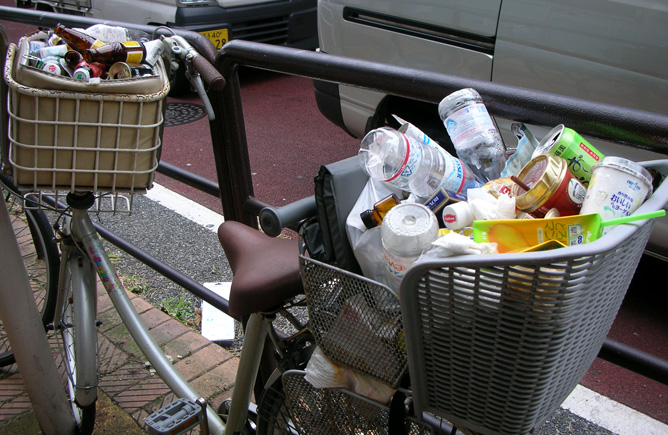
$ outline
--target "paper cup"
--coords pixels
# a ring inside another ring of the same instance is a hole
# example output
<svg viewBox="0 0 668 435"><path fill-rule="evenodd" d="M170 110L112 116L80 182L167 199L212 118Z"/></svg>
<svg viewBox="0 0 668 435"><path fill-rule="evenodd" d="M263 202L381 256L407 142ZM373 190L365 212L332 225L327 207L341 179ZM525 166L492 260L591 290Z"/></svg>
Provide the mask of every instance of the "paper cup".
<svg viewBox="0 0 668 435"><path fill-rule="evenodd" d="M632 214L644 201L652 191L651 176L646 169L632 161L617 157L605 157L602 162L595 165L592 169L592 177L581 209L580 214L599 213L603 221Z"/></svg>

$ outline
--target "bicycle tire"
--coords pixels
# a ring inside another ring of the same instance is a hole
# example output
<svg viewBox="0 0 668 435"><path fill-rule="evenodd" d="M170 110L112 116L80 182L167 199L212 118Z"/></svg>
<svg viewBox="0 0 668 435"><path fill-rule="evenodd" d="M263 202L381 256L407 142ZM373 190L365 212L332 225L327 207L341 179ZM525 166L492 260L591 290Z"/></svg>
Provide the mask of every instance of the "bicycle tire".
<svg viewBox="0 0 668 435"><path fill-rule="evenodd" d="M95 292L90 290L95 288L97 275L94 268L85 256L74 250L69 253L71 257L64 260L68 262L63 269L62 285L63 301L56 314L56 327L60 336L58 343L60 346L61 362L64 366L63 379L79 434L87 435L92 433L95 421L98 375L96 311Z"/></svg>
<svg viewBox="0 0 668 435"><path fill-rule="evenodd" d="M13 230L29 279L41 318L46 330L47 325L52 322L56 301L60 257L53 230L45 213L36 209L24 208L22 198L18 190L14 185L10 177L0 174L0 186L3 198L8 209ZM14 363L15 359L0 319L0 368Z"/></svg>
<svg viewBox="0 0 668 435"><path fill-rule="evenodd" d="M256 435L296 434L298 434L292 424L285 395L283 389L282 377L278 377L271 385L265 388L258 406L257 417L257 428Z"/></svg>

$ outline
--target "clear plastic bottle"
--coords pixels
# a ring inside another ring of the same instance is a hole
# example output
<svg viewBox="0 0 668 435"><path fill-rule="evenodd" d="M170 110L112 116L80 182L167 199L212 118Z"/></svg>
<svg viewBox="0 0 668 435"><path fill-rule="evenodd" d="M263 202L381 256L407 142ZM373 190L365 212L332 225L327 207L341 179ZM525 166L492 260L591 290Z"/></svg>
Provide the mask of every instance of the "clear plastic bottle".
<svg viewBox="0 0 668 435"><path fill-rule="evenodd" d="M441 187L449 191L464 194L470 188L479 186L473 176L463 163L433 142L419 141L412 137L388 127L381 127L370 132L364 137L358 154L363 167L371 177L391 184L397 187L411 192L421 198L428 198Z"/></svg>
<svg viewBox="0 0 668 435"><path fill-rule="evenodd" d="M383 220L381 226L381 236L386 267L386 284L397 291L400 283L408 269L422 253L430 247L432 242L438 237L438 224L437 219L433 212L423 205L415 203L402 203L390 209Z"/></svg>
<svg viewBox="0 0 668 435"><path fill-rule="evenodd" d="M506 158L505 149L502 139L479 94L475 89L465 88L449 95L441 101L438 108L439 114L454 145L458 156L463 162L469 166L482 183L499 178L504 168Z"/></svg>

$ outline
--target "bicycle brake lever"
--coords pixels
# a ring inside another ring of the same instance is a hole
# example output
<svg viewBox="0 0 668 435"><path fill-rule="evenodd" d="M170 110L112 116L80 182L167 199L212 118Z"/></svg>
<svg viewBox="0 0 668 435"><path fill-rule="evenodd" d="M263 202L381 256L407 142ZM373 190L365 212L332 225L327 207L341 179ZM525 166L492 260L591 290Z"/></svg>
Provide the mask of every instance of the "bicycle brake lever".
<svg viewBox="0 0 668 435"><path fill-rule="evenodd" d="M186 71L186 76L190 82L190 83L194 85L195 89L202 101L205 107L209 121L215 120L215 115L211 104L205 91L201 77L199 73L195 70L189 66Z"/></svg>
<svg viewBox="0 0 668 435"><path fill-rule="evenodd" d="M162 35L160 38L165 46L165 51L182 60L186 68L185 75L188 80L193 86L198 94L204 105L210 121L215 120L215 115L209 99L205 91L203 83L200 74L195 68L192 61L195 57L201 55L182 37L177 35L167 36Z"/></svg>

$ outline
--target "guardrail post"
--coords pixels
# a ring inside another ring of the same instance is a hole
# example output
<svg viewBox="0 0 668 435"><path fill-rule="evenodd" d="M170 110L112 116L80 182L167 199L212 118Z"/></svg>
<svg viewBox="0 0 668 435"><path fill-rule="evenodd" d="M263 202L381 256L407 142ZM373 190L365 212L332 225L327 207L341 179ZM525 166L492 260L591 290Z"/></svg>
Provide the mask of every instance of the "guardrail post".
<svg viewBox="0 0 668 435"><path fill-rule="evenodd" d="M0 240L4 240L3 278L0 282L0 317L23 378L25 387L41 429L45 434L74 433L75 423L63 385L50 349L28 278L12 228L6 205L3 200L0 209Z"/></svg>

